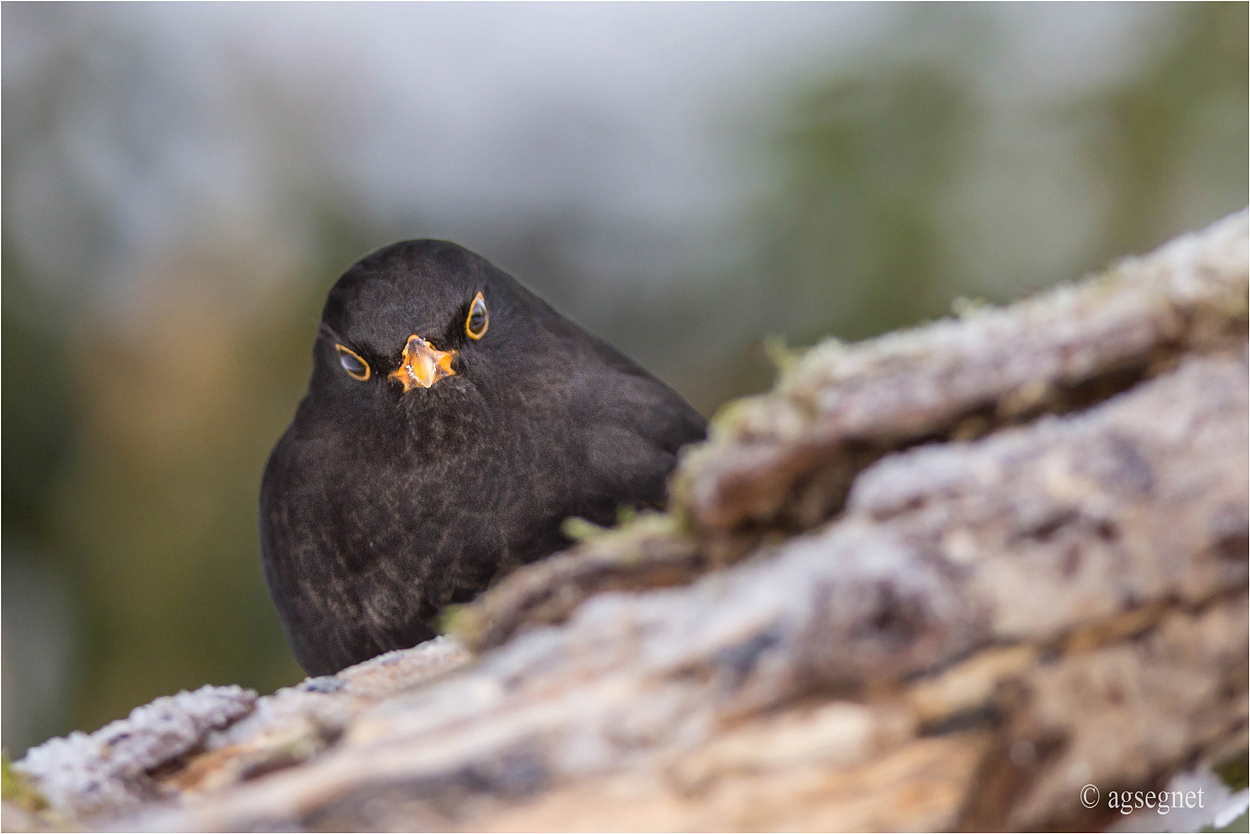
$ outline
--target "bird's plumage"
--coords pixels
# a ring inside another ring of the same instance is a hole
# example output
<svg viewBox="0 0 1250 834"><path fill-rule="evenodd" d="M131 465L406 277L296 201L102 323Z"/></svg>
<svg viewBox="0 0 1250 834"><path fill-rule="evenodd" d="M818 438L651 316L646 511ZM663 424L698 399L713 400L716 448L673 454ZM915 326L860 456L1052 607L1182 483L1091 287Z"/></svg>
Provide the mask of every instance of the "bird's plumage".
<svg viewBox="0 0 1250 834"><path fill-rule="evenodd" d="M704 437L705 421L680 396L611 346L564 318L508 275L469 251L448 242L421 240L396 243L367 256L346 272L329 293L315 346L312 380L294 420L271 454L261 488L260 534L265 577L296 657L309 673L323 674L433 636L432 623L443 605L468 600L502 572L550 554L568 544L560 531L563 519L574 516L609 524L621 505L660 506L679 446ZM403 364L405 346L413 335L450 354L452 375L409 391L390 375ZM480 340L466 333L466 320L477 293L482 293L490 325ZM369 366L368 378L346 372L345 351Z"/></svg>

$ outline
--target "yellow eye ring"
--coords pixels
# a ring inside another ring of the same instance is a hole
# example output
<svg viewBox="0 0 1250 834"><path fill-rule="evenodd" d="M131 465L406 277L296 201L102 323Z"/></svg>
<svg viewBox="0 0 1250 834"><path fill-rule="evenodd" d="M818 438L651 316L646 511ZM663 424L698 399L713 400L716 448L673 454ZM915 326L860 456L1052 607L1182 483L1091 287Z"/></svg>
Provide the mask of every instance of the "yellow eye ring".
<svg viewBox="0 0 1250 834"><path fill-rule="evenodd" d="M480 340L487 332L489 325L489 318L482 292L478 292L472 302L465 324L465 332L471 339Z"/></svg>
<svg viewBox="0 0 1250 834"><path fill-rule="evenodd" d="M341 365L348 374L359 381L364 381L370 379L371 369L367 362L355 352L341 344L336 344L335 349L339 356Z"/></svg>

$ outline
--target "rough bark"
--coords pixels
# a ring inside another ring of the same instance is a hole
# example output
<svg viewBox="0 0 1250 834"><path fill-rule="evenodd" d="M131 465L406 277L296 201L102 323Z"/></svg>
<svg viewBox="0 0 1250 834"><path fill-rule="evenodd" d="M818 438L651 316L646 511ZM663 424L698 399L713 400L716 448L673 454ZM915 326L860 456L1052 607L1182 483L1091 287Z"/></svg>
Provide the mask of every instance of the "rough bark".
<svg viewBox="0 0 1250 834"><path fill-rule="evenodd" d="M715 420L712 439L682 458L669 515L644 517L507 578L475 604L448 617L448 626L476 656L448 637L237 707L243 718L211 711L222 691L199 692L175 734L139 715L84 741L36 749L17 765L63 816L124 829L482 829L487 830L978 829L1103 826L1116 812L1081 803L1084 784L1108 791L1157 789L1179 771L1247 749L1248 550L1247 219L1243 212L1101 276L1000 310L985 310L852 346L823 343L798 360L770 393L735 404ZM96 742L121 735L142 755L121 757Z"/></svg>

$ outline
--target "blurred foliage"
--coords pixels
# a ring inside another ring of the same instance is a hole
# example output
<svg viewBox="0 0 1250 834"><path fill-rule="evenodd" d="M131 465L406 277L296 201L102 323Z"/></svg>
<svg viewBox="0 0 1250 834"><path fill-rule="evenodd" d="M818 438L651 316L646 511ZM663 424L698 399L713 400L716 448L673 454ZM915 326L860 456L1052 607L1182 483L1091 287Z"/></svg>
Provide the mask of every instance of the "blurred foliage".
<svg viewBox="0 0 1250 834"><path fill-rule="evenodd" d="M1246 4L1195 3L1176 16L1171 35L1136 76L1118 88L1090 96L1073 107L1073 117L1092 121L1096 126L1090 146L1095 166L1110 183L1109 228L1094 255L1103 260L1145 249L1178 232L1175 209L1182 187L1196 185L1204 204L1236 206L1246 202L1245 150L1247 146L1244 105L1249 94L1247 37L1248 8ZM1211 157L1241 159L1241 171L1212 163Z"/></svg>
<svg viewBox="0 0 1250 834"><path fill-rule="evenodd" d="M1215 767L1215 771L1220 777L1222 782L1232 791L1239 791L1250 787L1250 752L1244 751Z"/></svg>
<svg viewBox="0 0 1250 834"><path fill-rule="evenodd" d="M947 305L944 290L954 282L942 227L943 188L967 161L980 120L970 81L955 67L919 62L881 68L864 77L837 79L800 100L791 130L782 138L790 160L787 212L777 231L772 260L795 286L786 288L785 304L772 313L809 342L830 331L843 338L858 339L943 313ZM809 303L785 316L786 308L801 296Z"/></svg>
<svg viewBox="0 0 1250 834"><path fill-rule="evenodd" d="M1223 827L1217 828L1210 826L1204 826L1199 830L1202 832L1245 832L1250 831L1250 812L1243 812Z"/></svg>
<svg viewBox="0 0 1250 834"><path fill-rule="evenodd" d="M3 244L4 293L0 301L0 356L4 356L3 377L5 390L19 394L2 398L3 433L20 438L22 442L4 444L2 517L5 534L38 535L47 525L48 496L54 485L57 468L68 450L65 440L70 428L64 376L65 360L51 323L52 316L47 304L28 283L11 246Z"/></svg>
<svg viewBox="0 0 1250 834"><path fill-rule="evenodd" d="M124 81L139 90L161 70L124 39L80 31L61 45L63 56L19 89L6 76L2 327L5 742L16 752L50 734L96 727L157 696L212 681L270 689L299 679L260 577L255 529L259 472L306 386L311 342L325 290L343 268L366 251L400 236L444 234L429 207L415 206L407 216L380 217L360 208L355 193L319 167L314 127L278 107L261 78L245 90L274 121L255 128L279 136L271 183L281 240L246 220L200 230L162 259L136 264L110 256L130 246L89 179L68 165L83 112L96 112L138 173L162 145L146 128L176 96L112 89ZM742 151L741 168L766 172L763 185L730 234L743 255L732 269L717 265L658 288L587 281L578 268L577 245L605 223L572 210L516 219L506 228L484 226L463 242L511 270L548 299L670 381L703 410L768 384L782 344L808 344L827 334L853 340L944 314L961 294L998 301L1098 267L1112 257L1141 250L1244 206L1247 186L1247 5L1195 4L1173 7L1147 34L1154 40L1132 70L1045 106L1014 105L1014 97L989 95L996 41L991 16L980 8L913 9L859 54L767 103L744 106L743 119L764 120L761 142ZM33 181L21 194L82 193L71 208L80 239L61 242L13 231L40 227L37 207L11 197ZM1028 176L1055 178L1037 148L1059 147L1082 191L1074 205L1033 205ZM50 607L22 590L40 583L64 590L72 616L73 646L58 657L45 645ZM1079 217L1070 245L1036 237L1050 228L1019 223L1018 217L1060 218ZM40 663L69 669L55 694L32 695ZM127 292L103 293L108 263L128 263Z"/></svg>

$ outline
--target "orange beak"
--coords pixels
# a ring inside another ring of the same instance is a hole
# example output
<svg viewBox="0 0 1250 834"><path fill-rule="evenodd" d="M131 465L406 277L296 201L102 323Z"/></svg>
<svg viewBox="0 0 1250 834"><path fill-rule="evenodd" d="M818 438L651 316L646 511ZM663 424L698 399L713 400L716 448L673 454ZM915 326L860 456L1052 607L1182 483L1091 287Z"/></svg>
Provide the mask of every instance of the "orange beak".
<svg viewBox="0 0 1250 834"><path fill-rule="evenodd" d="M427 341L415 335L411 335L406 343L400 368L388 376L397 380L404 386L405 393L416 387L429 388L438 380L455 374L451 367L451 363L456 354L454 350L449 352L439 351Z"/></svg>

